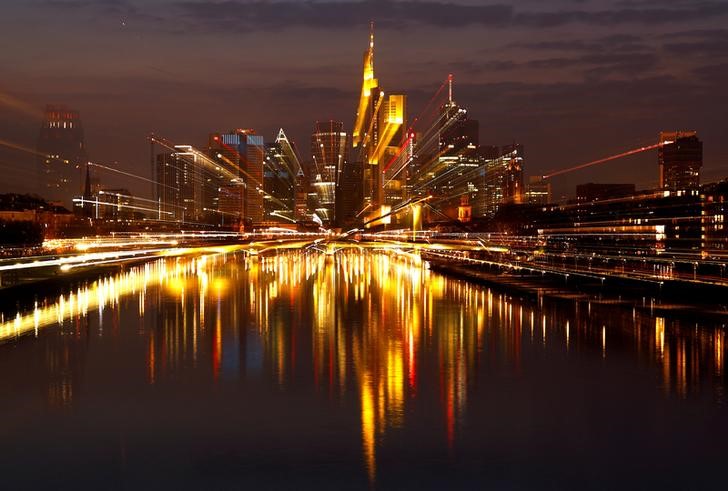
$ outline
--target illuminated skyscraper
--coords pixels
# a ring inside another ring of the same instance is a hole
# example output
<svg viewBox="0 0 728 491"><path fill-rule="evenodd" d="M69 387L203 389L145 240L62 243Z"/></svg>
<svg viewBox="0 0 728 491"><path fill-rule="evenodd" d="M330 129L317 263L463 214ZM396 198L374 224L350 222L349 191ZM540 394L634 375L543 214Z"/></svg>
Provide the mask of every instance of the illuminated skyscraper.
<svg viewBox="0 0 728 491"><path fill-rule="evenodd" d="M439 138L439 142L440 150L450 154L455 154L464 152L477 148L479 144L479 121L468 117L467 110L456 103L453 98L453 78L451 74L448 78L448 99L441 109L441 114Z"/></svg>
<svg viewBox="0 0 728 491"><path fill-rule="evenodd" d="M64 106L47 105L45 111L45 116L39 133L38 150L42 155L39 162L41 193L47 200L58 200L70 203L73 196L82 194L87 157L84 141L84 135L79 113Z"/></svg>
<svg viewBox="0 0 728 491"><path fill-rule="evenodd" d="M529 181L526 187L526 191L524 201L526 203L534 205L545 205L551 203L552 200L551 195L551 185L548 180L544 180L541 176L530 176Z"/></svg>
<svg viewBox="0 0 728 491"><path fill-rule="evenodd" d="M106 220L121 221L128 221L134 219L134 198L129 190L125 188L118 188L116 189L110 188L100 190L96 197L99 202L99 216Z"/></svg>
<svg viewBox="0 0 728 491"><path fill-rule="evenodd" d="M696 190L700 183L700 170L703 158L703 145L695 131L679 132L660 132L660 141L661 145L658 149L658 161L660 177L660 188L673 191Z"/></svg>
<svg viewBox="0 0 728 491"><path fill-rule="evenodd" d="M432 196L442 213L453 219L460 218L459 208L465 203L469 206L474 206L476 214L479 208L478 193L482 192L478 179L482 178L484 161L479 152L479 122L469 118L466 109L455 102L452 95L452 75L448 80L448 97L445 103L440 107L439 116L435 124L437 129L434 149L419 162L420 168L416 170L418 181L414 186L420 196Z"/></svg>
<svg viewBox="0 0 728 491"><path fill-rule="evenodd" d="M266 145L266 153L263 182L265 191L264 198L265 220L290 223L296 221L296 199L305 199L305 195L301 198L297 177L301 170L300 162L294 148L288 140L282 128L278 134L275 142Z"/></svg>
<svg viewBox="0 0 728 491"><path fill-rule="evenodd" d="M492 158L493 154L497 147L482 147L488 155L484 165L483 179L480 185L484 191L479 197L480 203L478 213L487 216L493 216L503 204L521 204L524 200L523 172L524 166L524 150L522 144L513 144L501 147L498 158Z"/></svg>
<svg viewBox="0 0 728 491"><path fill-rule="evenodd" d="M173 221L181 223L202 221L204 215L203 176L201 170L203 166L200 161L200 155L192 151L192 147L188 145L177 145L174 152L168 152L157 154L156 158L157 204L157 219L167 221Z"/></svg>
<svg viewBox="0 0 728 491"><path fill-rule="evenodd" d="M384 197L384 168L399 152L404 139L403 133L406 111L406 96L399 94L385 95L374 75L374 32L371 26L369 48L364 52L363 67L363 77L361 94L352 135L352 143L356 155L355 160L363 162L363 208L368 209L366 216L371 219L388 212Z"/></svg>
<svg viewBox="0 0 728 491"><path fill-rule="evenodd" d="M510 203L519 204L523 203L524 191L523 177L524 153L523 144L514 144L503 146L501 152L505 168L504 197L505 202Z"/></svg>
<svg viewBox="0 0 728 491"><path fill-rule="evenodd" d="M263 165L265 154L264 138L247 129L238 129L225 133L216 133L210 135L208 148L210 157L217 161L222 168L238 177L221 181L218 208L219 213L232 219L237 218L249 226L263 221L264 214L263 197L264 193L263 184Z"/></svg>
<svg viewBox="0 0 728 491"><path fill-rule="evenodd" d="M312 168L311 183L316 194L318 205L315 212L325 225L334 223L335 211L336 184L347 162L347 135L343 130L343 123L334 121L316 122L311 139Z"/></svg>

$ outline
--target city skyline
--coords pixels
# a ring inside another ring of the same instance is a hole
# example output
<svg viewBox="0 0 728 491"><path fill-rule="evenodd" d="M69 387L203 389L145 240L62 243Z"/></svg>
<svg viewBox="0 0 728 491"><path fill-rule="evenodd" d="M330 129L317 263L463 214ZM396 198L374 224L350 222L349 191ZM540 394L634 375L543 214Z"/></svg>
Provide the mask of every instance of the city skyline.
<svg viewBox="0 0 728 491"><path fill-rule="evenodd" d="M728 137L728 0L4 0L0 11L0 362L1 471L8 489L408 489L715 489L726 479L720 466L728 433Z"/></svg>
<svg viewBox="0 0 728 491"><path fill-rule="evenodd" d="M407 93L409 112L413 116L448 73L455 73L457 98L481 124L480 139L483 144L522 143L528 150L527 176L576 164L656 141L659 131L696 130L705 143L703 181L717 180L726 174L727 155L721 124L726 117L715 110L725 96L717 89L726 75L720 64L726 30L710 29L725 12L719 3L697 6L679 2L657 7L640 1L619 7L610 2L566 3L548 7L554 20L550 26L537 25L531 4L515 9L502 8L501 21L486 19L474 14L499 11L494 7L451 5L449 11L436 2L405 22L402 3L381 2L370 13L377 26L377 72L390 92ZM253 127L268 140L281 128L304 150L314 120L344 121L344 131L351 131L351 114L356 105L361 46L370 19L344 17L343 25L312 25L294 4L283 2L272 8L247 5L245 16L261 16L260 25L236 20L247 32L226 24L220 32L191 29L173 35L161 28L153 33L147 13L167 13L158 17L159 26L165 26L180 13L170 2L147 2L143 8L133 2L44 2L34 5L57 13L57 24L72 26L85 19L97 18L110 27L113 19L120 24L98 38L109 44L109 58L95 58L95 76L75 78L80 63L99 47L74 43L89 39L90 29L70 32L57 43L26 42L24 60L16 60L0 90L4 96L0 112L14 127L2 130L9 141L33 147L40 120L33 117L47 103L64 103L82 114L90 159L139 173L148 172L147 149L143 139L149 132L158 132L178 141L202 145L207 132L216 128ZM629 170L631 175L619 181L635 182L638 188L657 187L656 157L650 153L610 165L610 170L594 168L554 181L554 196L572 195L576 183L609 181L606 177ZM240 50L235 62L222 66L221 51L209 47L216 35L227 41L237 38L255 41L256 51ZM199 67L191 71L168 70L182 65L173 57L163 56L172 36L179 46L193 42L187 66ZM368 6L355 2L310 4L312 10L335 6L338 12ZM3 168L31 157L3 147ZM30 12L17 2L8 6L6 19L25 19ZM243 78L290 81L256 91ZM452 14L451 26L426 15L438 7ZM55 76L41 63L28 64L27 57L40 60L55 55ZM416 40L432 30L444 35L452 47L446 49L438 39ZM9 181L21 188L27 181L18 170L9 172ZM265 23L277 13L288 12L289 22ZM691 72L685 64L719 67ZM558 14L560 5L571 12L583 10L583 15ZM684 53L692 46L696 56L677 57L671 53ZM489 42L487 48L473 42L473 35ZM210 9L209 17L220 15L221 5ZM195 118L174 117L180 111L195 114ZM2 36L12 36L14 27L6 25ZM220 77L210 75L206 67L220 69ZM319 70L321 53L330 66ZM204 85L209 104L198 98ZM461 47L453 36L472 42ZM139 65L156 56L159 63ZM427 67L425 76L414 71ZM471 13L467 21L457 15ZM594 68L588 77L583 69ZM94 88L84 93L85 84Z"/></svg>

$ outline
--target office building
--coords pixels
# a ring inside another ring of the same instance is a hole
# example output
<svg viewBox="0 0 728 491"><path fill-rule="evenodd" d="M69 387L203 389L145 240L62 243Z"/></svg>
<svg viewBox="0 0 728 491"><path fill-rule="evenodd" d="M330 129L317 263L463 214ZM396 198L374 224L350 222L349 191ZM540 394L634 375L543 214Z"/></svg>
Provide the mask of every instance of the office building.
<svg viewBox="0 0 728 491"><path fill-rule="evenodd" d="M236 129L226 133L217 133L211 134L208 143L208 153L217 165L216 169L221 183L219 188L218 211L222 216L223 222L238 220L240 224L249 227L262 222L264 218L263 196L265 192L263 182L263 169L266 151L263 137L255 134L253 130L245 129Z"/></svg>
<svg viewBox="0 0 728 491"><path fill-rule="evenodd" d="M327 121L324 122L316 122L311 139L311 148L312 162L310 180L311 186L317 197L317 205L314 211L323 223L329 225L335 222L335 209L336 185L347 161L347 134L343 130L343 122Z"/></svg>
<svg viewBox="0 0 728 491"><path fill-rule="evenodd" d="M700 184L700 170L702 166L703 154L703 145L695 131L660 132L660 146L658 150L659 180L661 189L676 191L697 190Z"/></svg>
<svg viewBox="0 0 728 491"><path fill-rule="evenodd" d="M40 194L45 198L52 201L62 201L69 206L72 198L83 193L85 165L88 161L84 141L84 134L79 112L62 105L46 105L43 122L39 134L37 149L41 156L39 161L40 183Z"/></svg>
<svg viewBox="0 0 728 491"><path fill-rule="evenodd" d="M203 188L202 157L188 145L177 145L174 152L165 152L156 155L156 187L157 207L156 218L163 221L188 222L197 222L202 221L205 214Z"/></svg>
<svg viewBox="0 0 728 491"><path fill-rule="evenodd" d="M369 46L364 55L361 95L352 132L353 160L362 162L363 199L362 208L363 221L370 221L388 213L390 206L385 203L385 184L391 184L393 169L385 169L389 163L393 163L399 156L404 141L406 114L406 96L401 94L386 95L374 74L374 36L372 27ZM388 187L388 192L401 193L396 184ZM390 172L389 178L384 174Z"/></svg>
<svg viewBox="0 0 728 491"><path fill-rule="evenodd" d="M268 221L284 223L295 223L296 217L297 176L301 169L298 158L282 128L275 141L266 145L266 152L263 181L264 189L264 208L265 212L264 221Z"/></svg>
<svg viewBox="0 0 728 491"><path fill-rule="evenodd" d="M535 205L545 205L551 203L552 199L551 194L551 183L540 176L530 176L528 184L526 186L526 190L524 199L524 203Z"/></svg>

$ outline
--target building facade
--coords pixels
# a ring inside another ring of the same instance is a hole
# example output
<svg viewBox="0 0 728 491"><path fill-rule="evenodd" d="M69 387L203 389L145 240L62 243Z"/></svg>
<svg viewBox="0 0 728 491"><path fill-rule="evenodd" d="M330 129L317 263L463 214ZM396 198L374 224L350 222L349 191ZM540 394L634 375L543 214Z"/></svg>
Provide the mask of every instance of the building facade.
<svg viewBox="0 0 728 491"><path fill-rule="evenodd" d="M703 154L703 144L694 130L686 132L660 132L660 145L658 149L658 159L660 188L672 191L698 190L700 183L700 170L702 166Z"/></svg>
<svg viewBox="0 0 728 491"><path fill-rule="evenodd" d="M216 162L220 182L218 204L218 211L223 221L237 220L241 224L251 226L264 221L264 198L263 170L266 151L263 137L248 129L238 129L225 133L211 133L208 143L208 151L210 158Z"/></svg>
<svg viewBox="0 0 728 491"><path fill-rule="evenodd" d="M546 205L552 202L551 187L551 183L540 176L530 176L528 184L526 186L526 191L524 199L524 203L535 205Z"/></svg>
<svg viewBox="0 0 728 491"><path fill-rule="evenodd" d="M190 145L177 145L174 152L165 152L156 155L156 190L157 208L156 219L164 221L172 221L182 223L203 221L205 216L204 178L202 170L204 164L198 152L194 152Z"/></svg>
<svg viewBox="0 0 728 491"><path fill-rule="evenodd" d="M347 161L348 154L347 149L348 139L347 134L343 129L343 122L333 121L320 121L315 124L313 133L311 137L312 173L310 177L311 186L316 195L316 206L314 211L324 224L330 225L335 223L335 211L336 187Z"/></svg>
<svg viewBox="0 0 728 491"><path fill-rule="evenodd" d="M264 208L265 212L264 221L284 223L292 223L296 221L297 175L300 170L300 164L282 129L281 129L275 141L266 145L266 152L263 181L264 187Z"/></svg>
<svg viewBox="0 0 728 491"><path fill-rule="evenodd" d="M73 197L82 194L85 168L87 157L84 139L84 134L79 112L62 105L47 105L45 109L44 118L39 134L37 149L41 155L39 163L40 183L40 194L45 198L52 201L61 201L69 205Z"/></svg>

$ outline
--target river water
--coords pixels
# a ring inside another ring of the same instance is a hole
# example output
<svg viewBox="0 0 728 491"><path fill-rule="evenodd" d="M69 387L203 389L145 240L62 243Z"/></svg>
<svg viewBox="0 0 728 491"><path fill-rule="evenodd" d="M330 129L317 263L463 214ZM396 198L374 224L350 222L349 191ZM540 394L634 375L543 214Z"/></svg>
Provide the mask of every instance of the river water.
<svg viewBox="0 0 728 491"><path fill-rule="evenodd" d="M228 254L160 260L77 286L70 291L39 299L31 308L5 313L0 324L0 469L5 489L44 487L65 488L314 489L613 488L705 489L723 481L728 450L724 319L613 301L524 298L433 273L414 256L395 252L349 249L330 254L296 251L267 256Z"/></svg>

